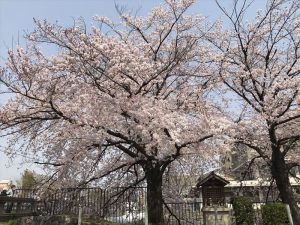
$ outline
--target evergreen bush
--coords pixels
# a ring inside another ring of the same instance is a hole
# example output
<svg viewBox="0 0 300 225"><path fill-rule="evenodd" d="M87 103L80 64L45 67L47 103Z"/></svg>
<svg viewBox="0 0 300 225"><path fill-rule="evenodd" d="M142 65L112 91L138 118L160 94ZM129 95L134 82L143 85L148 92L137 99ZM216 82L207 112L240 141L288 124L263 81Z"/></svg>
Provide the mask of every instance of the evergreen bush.
<svg viewBox="0 0 300 225"><path fill-rule="evenodd" d="M267 204L263 206L262 207L262 213L263 225L284 225L289 224L288 217L285 205L282 203L270 203L272 204Z"/></svg>
<svg viewBox="0 0 300 225"><path fill-rule="evenodd" d="M240 197L235 197L232 202L236 221L236 225L253 225L254 217L254 212L251 199L247 197L239 196Z"/></svg>

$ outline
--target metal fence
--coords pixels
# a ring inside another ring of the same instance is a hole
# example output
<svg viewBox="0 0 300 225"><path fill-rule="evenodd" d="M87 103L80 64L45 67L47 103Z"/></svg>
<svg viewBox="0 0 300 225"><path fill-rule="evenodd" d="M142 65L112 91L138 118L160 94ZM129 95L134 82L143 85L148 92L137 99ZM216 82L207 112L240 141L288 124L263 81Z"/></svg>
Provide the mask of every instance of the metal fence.
<svg viewBox="0 0 300 225"><path fill-rule="evenodd" d="M40 214L47 215L78 215L79 209L81 209L84 215L91 215L102 218L109 221L121 223L130 222L134 223L139 222L145 217L145 188L130 188L126 189L122 188L113 188L108 190L104 190L100 188L66 188L68 189L50 190L42 193L36 190L20 189L15 190L14 195L15 197L24 198L33 198L36 200L37 210Z"/></svg>
<svg viewBox="0 0 300 225"><path fill-rule="evenodd" d="M166 205L164 205L164 214L165 224L170 225L201 225L203 224L203 220L200 208L197 206L202 205L202 202L195 202L189 203L184 202L180 203L166 203Z"/></svg>
<svg viewBox="0 0 300 225"><path fill-rule="evenodd" d="M25 198L35 198L37 201L37 207L39 212L44 215L78 215L79 208L81 208L83 215L90 215L102 218L109 221L119 223L144 224L146 216L146 188L142 187L136 187L132 188L113 188L105 190L100 188L71 188L55 190L51 190L41 193L36 190L20 189L16 190L14 196ZM164 208L165 225L201 225L201 214L200 208L201 202L188 203L182 202L180 203L165 203Z"/></svg>
<svg viewBox="0 0 300 225"><path fill-rule="evenodd" d="M145 224L146 214L146 189L143 187L136 187L132 188L113 188L105 190L98 188L72 188L55 190L43 192L42 194L35 190L16 190L14 196L22 198L35 198L38 212L45 215L78 215L79 209L82 210L83 215L94 216L109 221L122 224L126 223L135 224ZM188 202L182 202L164 203L164 217L166 225L202 225L203 224L202 202L196 200ZM264 203L257 202L252 204L255 211L253 225L263 225L262 220L261 207ZM235 225L233 209L230 214L232 219L231 224ZM227 204L227 208L232 208L232 204Z"/></svg>

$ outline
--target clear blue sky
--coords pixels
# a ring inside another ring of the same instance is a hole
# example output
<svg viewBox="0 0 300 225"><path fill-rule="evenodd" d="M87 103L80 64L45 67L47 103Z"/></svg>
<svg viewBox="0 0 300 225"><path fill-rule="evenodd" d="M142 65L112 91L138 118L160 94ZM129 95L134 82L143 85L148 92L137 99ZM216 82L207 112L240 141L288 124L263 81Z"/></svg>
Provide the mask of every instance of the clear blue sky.
<svg viewBox="0 0 300 225"><path fill-rule="evenodd" d="M24 46L24 41L23 36L24 32L32 31L34 27L33 18L40 19L45 19L51 22L57 22L62 25L69 26L73 24L74 19L83 18L87 24L92 24L92 16L99 15L107 16L114 21L118 21L118 15L115 9L115 4L126 7L129 10L135 12L138 10L138 14L142 16L147 14L152 8L162 3L162 0L76 0L0 0L0 65L3 65L6 57L7 48L11 48L18 43ZM26 168L33 169L38 171L34 165L26 165L22 164L20 158L11 163L6 156L2 153L0 148L0 180L5 179L17 180L22 172ZM200 0L191 8L190 13L199 13L210 18L212 20L221 16L221 14L214 0ZM250 17L252 17L257 9L264 7L266 0L256 0L251 10ZM220 0L225 7L230 7L232 0ZM4 103L6 99L0 97L0 106ZM4 146L4 143L0 143L0 146Z"/></svg>

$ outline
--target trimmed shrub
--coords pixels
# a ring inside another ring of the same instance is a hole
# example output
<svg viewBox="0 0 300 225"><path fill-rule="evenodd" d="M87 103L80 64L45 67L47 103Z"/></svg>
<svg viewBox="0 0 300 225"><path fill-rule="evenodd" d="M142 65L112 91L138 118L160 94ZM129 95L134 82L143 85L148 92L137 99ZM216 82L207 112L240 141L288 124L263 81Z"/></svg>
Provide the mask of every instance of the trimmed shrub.
<svg viewBox="0 0 300 225"><path fill-rule="evenodd" d="M289 224L288 216L287 213L285 205L282 203L271 203L263 206L262 207L262 214L263 224L266 225L284 225Z"/></svg>
<svg viewBox="0 0 300 225"><path fill-rule="evenodd" d="M252 206L252 202L250 198L241 196L237 197L235 197L232 202L233 206L234 213L235 215L236 225L253 225L254 217L254 210Z"/></svg>

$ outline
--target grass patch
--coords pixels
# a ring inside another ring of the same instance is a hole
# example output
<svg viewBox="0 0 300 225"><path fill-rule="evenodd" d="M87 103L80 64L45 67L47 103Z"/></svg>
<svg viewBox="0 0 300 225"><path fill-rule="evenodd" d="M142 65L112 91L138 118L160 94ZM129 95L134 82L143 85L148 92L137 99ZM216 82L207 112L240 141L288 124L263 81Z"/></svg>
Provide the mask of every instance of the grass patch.
<svg viewBox="0 0 300 225"><path fill-rule="evenodd" d="M4 222L0 222L0 225L15 225L15 220L9 220L11 221Z"/></svg>

